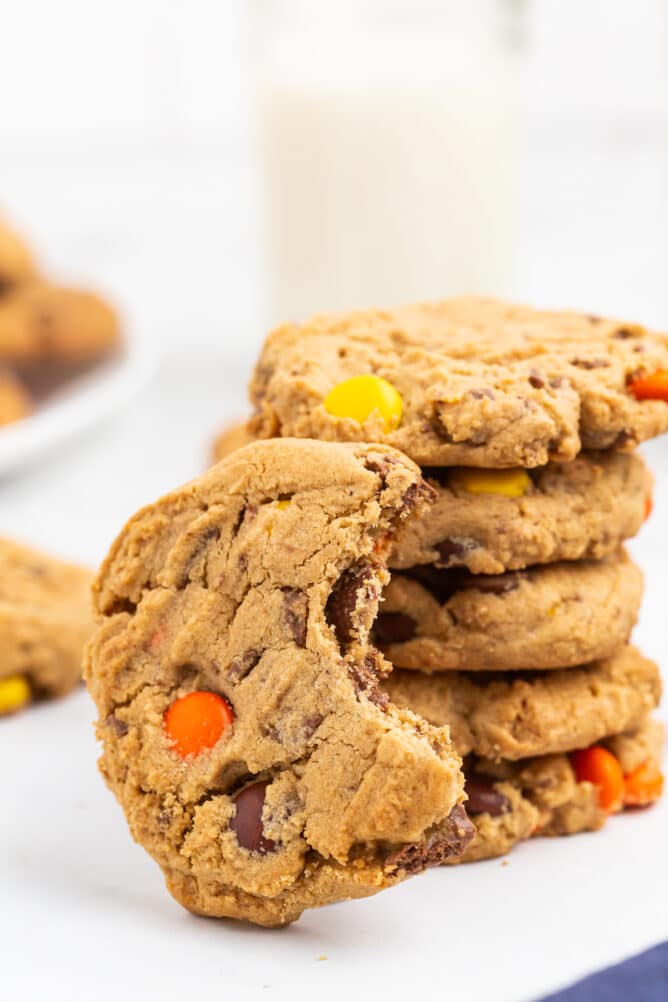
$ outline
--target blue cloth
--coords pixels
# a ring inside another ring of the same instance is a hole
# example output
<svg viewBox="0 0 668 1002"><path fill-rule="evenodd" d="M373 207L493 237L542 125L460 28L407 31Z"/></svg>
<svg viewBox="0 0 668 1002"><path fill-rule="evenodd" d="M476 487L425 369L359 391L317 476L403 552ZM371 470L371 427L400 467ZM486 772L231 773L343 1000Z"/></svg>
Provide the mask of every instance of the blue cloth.
<svg viewBox="0 0 668 1002"><path fill-rule="evenodd" d="M544 999L543 1002L668 1002L668 942L665 942L620 964L597 973L575 984Z"/></svg>

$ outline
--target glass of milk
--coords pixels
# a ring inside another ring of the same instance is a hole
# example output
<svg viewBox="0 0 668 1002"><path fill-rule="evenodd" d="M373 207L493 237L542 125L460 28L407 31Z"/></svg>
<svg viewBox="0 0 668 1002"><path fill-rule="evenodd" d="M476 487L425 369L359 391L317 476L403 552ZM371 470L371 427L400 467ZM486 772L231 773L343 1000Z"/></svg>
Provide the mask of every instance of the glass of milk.
<svg viewBox="0 0 668 1002"><path fill-rule="evenodd" d="M315 312L395 304L470 292L502 295L508 290L516 231L515 201L520 131L520 51L518 3L500 0L275 0L254 5L253 32L256 65L258 146L262 172L271 322L298 320Z"/></svg>

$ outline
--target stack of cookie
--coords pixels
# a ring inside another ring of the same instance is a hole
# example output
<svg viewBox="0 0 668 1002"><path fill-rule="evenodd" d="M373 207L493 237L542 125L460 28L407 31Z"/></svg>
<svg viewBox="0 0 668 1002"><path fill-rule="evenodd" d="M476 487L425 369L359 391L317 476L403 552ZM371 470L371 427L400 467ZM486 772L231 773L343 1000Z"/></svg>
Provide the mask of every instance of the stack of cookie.
<svg viewBox="0 0 668 1002"><path fill-rule="evenodd" d="M599 827L611 812L652 802L660 795L662 730L649 716L661 696L659 669L628 644L642 598L642 575L622 548L651 511L651 481L633 446L668 429L668 338L637 326L571 313L545 313L492 301L469 298L403 309L317 317L302 326L286 325L268 336L250 390L257 411L247 430L251 437L287 436L382 443L397 447L419 464L433 492L433 506L401 530L388 563L393 572L375 627L376 643L395 667L386 684L394 701L418 711L434 724L449 724L467 775L468 807L478 832L465 858L495 856L529 835L569 833ZM218 455L240 440L219 443Z"/></svg>
<svg viewBox="0 0 668 1002"><path fill-rule="evenodd" d="M119 324L115 313L105 301L90 292L55 285L41 276L31 251L20 237L0 219L0 426L14 422L29 415L37 404L110 355L120 344Z"/></svg>

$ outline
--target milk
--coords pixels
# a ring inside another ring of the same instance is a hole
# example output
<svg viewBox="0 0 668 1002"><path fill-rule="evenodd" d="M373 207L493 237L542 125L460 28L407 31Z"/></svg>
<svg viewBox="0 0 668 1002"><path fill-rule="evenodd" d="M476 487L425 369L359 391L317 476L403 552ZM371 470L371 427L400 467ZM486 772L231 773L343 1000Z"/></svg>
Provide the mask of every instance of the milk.
<svg viewBox="0 0 668 1002"><path fill-rule="evenodd" d="M258 101L271 298L271 321L303 318L313 312L398 303L470 292L501 294L508 291L514 241L514 199L518 159L519 105L517 60L489 37L464 32L448 37L413 30L387 36L361 33L362 37L334 31L314 41L312 32L275 38L259 74Z"/></svg>

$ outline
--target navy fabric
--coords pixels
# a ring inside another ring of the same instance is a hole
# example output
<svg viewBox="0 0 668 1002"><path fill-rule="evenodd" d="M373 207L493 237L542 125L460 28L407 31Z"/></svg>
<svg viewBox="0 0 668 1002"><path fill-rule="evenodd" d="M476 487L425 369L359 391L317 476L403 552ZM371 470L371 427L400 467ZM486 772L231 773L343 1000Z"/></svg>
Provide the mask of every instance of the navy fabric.
<svg viewBox="0 0 668 1002"><path fill-rule="evenodd" d="M608 968L542 1000L542 1002L668 1002L668 942L665 942L616 966Z"/></svg>

